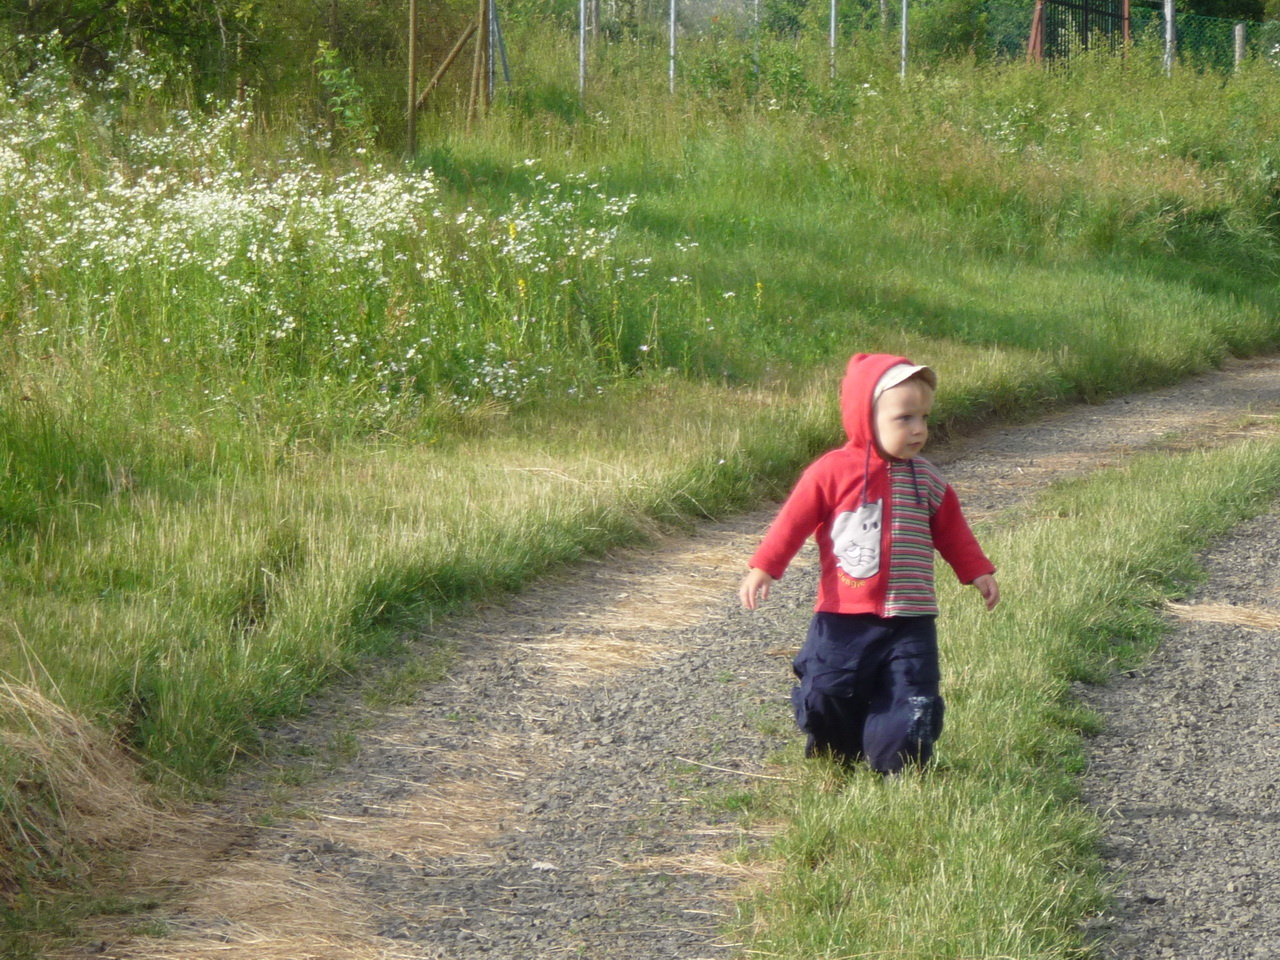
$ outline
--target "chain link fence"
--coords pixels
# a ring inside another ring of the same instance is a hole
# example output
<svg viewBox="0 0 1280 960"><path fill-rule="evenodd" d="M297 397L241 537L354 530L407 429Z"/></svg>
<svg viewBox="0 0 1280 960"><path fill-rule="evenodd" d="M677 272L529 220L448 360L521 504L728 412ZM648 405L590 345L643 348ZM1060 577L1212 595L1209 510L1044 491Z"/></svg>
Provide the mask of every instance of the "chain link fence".
<svg viewBox="0 0 1280 960"><path fill-rule="evenodd" d="M759 0L586 0L583 21L590 43L639 36L671 49L678 77L682 46L717 36L756 36L825 42L834 58L852 46L874 42L896 44L902 37L905 58L920 63L947 56L972 54L981 59L1026 57L1035 7L1033 0L907 0ZM1231 70L1241 57L1261 57L1280 62L1280 22L1244 22L1180 13L1175 18L1173 62L1199 69ZM1091 21L1084 5L1067 0L1063 5L1072 9L1074 39L1063 35L1048 55L1063 59L1076 50L1093 47L1102 35L1114 49L1119 47L1118 31L1104 27L1101 16ZM1129 16L1129 38L1134 45L1167 44L1164 8L1157 0L1134 1Z"/></svg>
<svg viewBox="0 0 1280 960"><path fill-rule="evenodd" d="M1014 57L1028 51L1029 40L1037 57L1068 58L1077 50L1096 47L1100 44L1117 51L1127 35L1131 43L1164 47L1172 37L1171 60L1202 69L1233 69L1242 58L1253 56L1274 57L1280 36L1280 23L1243 22L1184 13L1176 14L1173 34L1167 32L1164 5L1157 2L1133 3L1125 20L1124 4L1116 0L1042 0L1042 4L1028 5L1001 0L989 0L984 5L987 49L1002 57ZM1040 21L1037 35L1036 8L1041 6L1049 11Z"/></svg>
<svg viewBox="0 0 1280 960"><path fill-rule="evenodd" d="M1244 22L1187 14L1178 14L1175 21L1176 29L1177 57L1181 62L1203 69L1232 69L1240 57L1260 56L1274 61L1280 41L1280 22ZM1144 30L1147 35L1160 34L1163 30L1163 13L1160 9L1143 8L1134 9L1135 28Z"/></svg>
<svg viewBox="0 0 1280 960"><path fill-rule="evenodd" d="M508 21L535 26L544 38L549 24L573 31L585 28L588 46L642 42L666 53L673 24L678 43L712 37L750 37L758 35L795 40L827 40L833 36L838 50L886 36L897 39L905 12L908 22L908 41L911 51L923 57L974 52L983 57L1018 57L1026 55L1036 0L906 0L799 0L493 0L491 16L505 28ZM1197 66L1231 67L1234 63L1236 21L1179 12L1176 16L1178 57ZM1131 0L1130 29L1133 43L1164 42L1164 13L1161 0ZM424 7L422 36L429 39L441 31L458 34L461 11L474 12L474 0L449 0L440 6ZM1246 55L1270 54L1268 43L1280 42L1280 22L1245 22ZM377 19L384 33L394 32L405 14L399 9L404 0L379 5ZM1119 0L1061 0L1068 7L1119 7ZM1076 26L1087 33L1100 25L1085 14ZM361 20L345 33L366 32L366 22ZM349 38L330 42L345 50ZM368 18L367 4L359 4L363 17ZM343 11L353 4L343 0Z"/></svg>
<svg viewBox="0 0 1280 960"><path fill-rule="evenodd" d="M425 70L438 72L411 100L444 114L468 113L469 122L496 100L528 115L546 113L570 119L602 108L596 91L656 103L684 90L731 103L751 101L772 109L789 106L836 107L893 70L904 76L953 57L985 62L1028 59L1037 0L480 0L480 14L471 0L453 0L451 20L438 22L432 31L439 42L461 37L449 58L463 50L451 72L437 86L446 44L424 54ZM1041 57L1060 63L1085 50L1133 51L1172 70L1232 71L1243 57L1280 66L1280 21L1260 24L1178 13L1171 32L1161 0L1131 0L1126 30L1117 25L1124 0L1042 0L1044 6L1057 5L1062 16L1046 34ZM365 68L377 74L370 87L380 95L382 129L392 129L404 121L404 58L393 55Z"/></svg>

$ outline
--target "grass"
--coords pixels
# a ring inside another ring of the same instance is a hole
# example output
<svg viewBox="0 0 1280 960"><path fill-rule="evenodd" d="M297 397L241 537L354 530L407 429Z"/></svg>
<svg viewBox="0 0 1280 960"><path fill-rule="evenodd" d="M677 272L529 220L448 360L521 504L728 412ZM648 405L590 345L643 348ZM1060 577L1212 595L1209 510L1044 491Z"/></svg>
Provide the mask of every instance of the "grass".
<svg viewBox="0 0 1280 960"><path fill-rule="evenodd" d="M59 537L56 529L33 541L27 561L11 573L9 672L32 683L55 676L63 697L80 696L79 710L108 720L151 756L169 758L171 768L194 781L230 761L237 745L252 745L254 724L273 713L296 712L321 678L351 666L359 655L388 649L395 636L486 592L514 588L537 571L599 551L622 538L642 536L646 524L740 503L754 487L744 464L768 457L769 442L743 438L740 413L710 410L712 397L650 390L642 396L609 398L568 431L550 432L539 415L494 428L504 442L456 440L436 445L359 448L320 457L296 455L261 477L211 484L176 501L141 490L80 523L80 537ZM697 433L677 442L657 427L657 410L701 422ZM626 458L610 457L599 437L621 418L631 418Z"/></svg>
<svg viewBox="0 0 1280 960"><path fill-rule="evenodd" d="M119 89L75 78L53 49L11 82L0 112L0 664L16 702L33 695L127 749L120 760L183 792L212 788L274 718L299 712L316 688L486 592L514 590L551 567L785 490L801 463L837 441L833 383L854 350L901 350L942 370L938 431L1165 382L1277 343L1276 72L1260 63L1227 78L1184 71L1166 79L1151 56L1079 58L1066 73L998 63L941 63L901 83L873 44L842 61L837 85L797 61L805 45L766 44L760 85L693 68L673 99L633 48L607 50L586 103L562 74L564 38L511 32L527 78L467 135L447 111L424 117L419 163L403 165L393 143L343 152L285 90L255 102L195 103L177 83ZM3 888L82 873L74 855L44 854L26 824L54 833L64 783L10 710L2 757L11 774L0 786L0 845L15 852Z"/></svg>
<svg viewBox="0 0 1280 960"><path fill-rule="evenodd" d="M951 585L942 617L947 727L933 772L884 781L866 771L844 776L805 765L790 792L770 788L769 811L788 825L773 847L758 857L775 872L740 913L753 950L774 957L832 958L853 956L1066 958L1087 956L1079 922L1106 904L1106 883L1096 853L1100 822L1077 799L1076 777L1082 768L1082 736L1098 726L1070 692L1071 681L1103 682L1119 667L1137 662L1164 633L1158 607L1198 575L1193 555L1213 537L1269 506L1280 487L1280 444L1247 444L1211 454L1157 455L1052 490L1023 520L983 532L984 546L999 559L1005 603L989 617Z"/></svg>

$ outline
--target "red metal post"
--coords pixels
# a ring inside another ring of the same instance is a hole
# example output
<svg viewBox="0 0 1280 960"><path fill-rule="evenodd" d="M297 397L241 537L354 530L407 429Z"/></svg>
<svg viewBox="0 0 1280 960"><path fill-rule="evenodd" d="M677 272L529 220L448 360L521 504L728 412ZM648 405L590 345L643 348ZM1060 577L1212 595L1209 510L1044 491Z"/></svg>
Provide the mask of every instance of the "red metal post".
<svg viewBox="0 0 1280 960"><path fill-rule="evenodd" d="M1045 11L1044 6L1044 0L1036 0L1028 43L1027 52L1027 62L1041 62L1043 58L1044 26Z"/></svg>

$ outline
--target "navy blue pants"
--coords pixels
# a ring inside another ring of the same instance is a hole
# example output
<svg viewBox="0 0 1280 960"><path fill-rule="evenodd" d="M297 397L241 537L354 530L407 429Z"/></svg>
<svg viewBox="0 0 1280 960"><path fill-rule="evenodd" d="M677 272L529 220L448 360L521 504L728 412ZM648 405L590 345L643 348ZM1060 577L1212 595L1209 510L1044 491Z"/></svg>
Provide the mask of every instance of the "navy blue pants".
<svg viewBox="0 0 1280 960"><path fill-rule="evenodd" d="M874 770L883 773L895 773L908 763L924 765L931 758L934 744L942 732L944 704L939 694L939 662L935 617L883 618L868 614L839 614L819 612L814 615L803 647L792 663L799 682L791 696L797 723L808 736L806 756L829 754L845 763L865 759Z"/></svg>

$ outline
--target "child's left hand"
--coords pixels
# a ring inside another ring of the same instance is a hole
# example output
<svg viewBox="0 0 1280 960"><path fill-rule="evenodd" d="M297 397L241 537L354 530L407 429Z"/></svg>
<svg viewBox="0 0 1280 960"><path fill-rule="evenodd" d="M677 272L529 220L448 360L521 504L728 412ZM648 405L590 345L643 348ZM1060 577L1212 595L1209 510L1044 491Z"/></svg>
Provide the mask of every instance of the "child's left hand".
<svg viewBox="0 0 1280 960"><path fill-rule="evenodd" d="M979 592L985 601L988 611L994 609L999 602L1000 596L999 587L993 574L986 574L975 579L972 584Z"/></svg>

